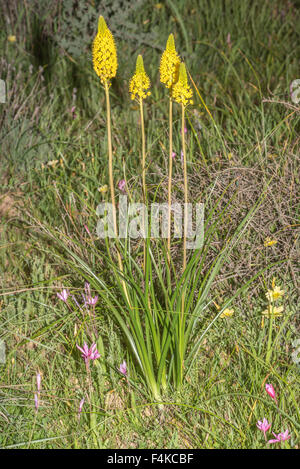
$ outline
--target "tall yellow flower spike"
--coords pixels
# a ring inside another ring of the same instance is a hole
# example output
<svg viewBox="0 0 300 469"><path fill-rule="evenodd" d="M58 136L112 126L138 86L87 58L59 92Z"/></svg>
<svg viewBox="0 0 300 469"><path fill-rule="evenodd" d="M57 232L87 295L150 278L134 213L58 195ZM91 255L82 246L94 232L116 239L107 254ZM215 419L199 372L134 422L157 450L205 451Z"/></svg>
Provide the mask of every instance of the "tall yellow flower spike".
<svg viewBox="0 0 300 469"><path fill-rule="evenodd" d="M160 63L160 80L169 90L169 166L168 189L168 240L167 244L168 250L168 264L170 267L171 259L171 214L172 192L172 169L173 163L172 159L173 151L173 141L172 118L172 86L177 82L180 63L180 59L176 51L175 46L174 38L173 34L170 34L167 41L166 48L162 55Z"/></svg>
<svg viewBox="0 0 300 469"><path fill-rule="evenodd" d="M92 50L93 60L93 66L95 71L99 77L103 85L107 84L110 85L110 80L116 76L117 66L117 54L114 39L112 34L108 28L104 18L100 15L98 23L98 32L93 42Z"/></svg>
<svg viewBox="0 0 300 469"><path fill-rule="evenodd" d="M184 107L188 105L189 104L193 104L192 97L193 95L191 87L188 85L186 68L185 67L184 63L181 63L179 69L179 75L178 80L172 88L172 96L175 101L180 104L183 104Z"/></svg>
<svg viewBox="0 0 300 469"><path fill-rule="evenodd" d="M138 55L136 64L136 68L135 73L130 81L129 87L129 91L131 94L131 99L134 100L137 95L140 99L144 99L151 94L149 90L150 86L150 80L144 69L143 59L141 55Z"/></svg>
<svg viewBox="0 0 300 469"><path fill-rule="evenodd" d="M170 34L166 44L166 48L162 55L160 63L160 79L161 83L165 84L166 87L170 89L175 83L177 81L180 62L180 58L176 51L175 46L174 38L173 34Z"/></svg>

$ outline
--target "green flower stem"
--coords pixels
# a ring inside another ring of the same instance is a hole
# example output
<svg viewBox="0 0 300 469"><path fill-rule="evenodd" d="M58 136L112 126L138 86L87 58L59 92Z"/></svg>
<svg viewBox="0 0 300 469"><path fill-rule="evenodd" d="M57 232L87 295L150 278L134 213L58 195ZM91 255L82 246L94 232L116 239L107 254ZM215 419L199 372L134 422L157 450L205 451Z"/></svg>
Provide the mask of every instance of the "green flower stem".
<svg viewBox="0 0 300 469"><path fill-rule="evenodd" d="M172 141L172 99L170 94L169 101L169 167L168 190L168 254L167 252L168 260L168 264L170 269L171 259L171 207L172 201L171 197L172 183L172 165L173 161L172 154L173 150Z"/></svg>
<svg viewBox="0 0 300 469"><path fill-rule="evenodd" d="M186 152L185 143L185 131L184 133L185 125L185 108L183 104L182 105L182 127L181 131L182 135L182 139L183 161L184 183L184 203L187 204L188 202L188 191L187 170ZM186 246L187 224L187 210L185 210L184 213L184 230L183 251L183 272L185 271L186 267Z"/></svg>
<svg viewBox="0 0 300 469"><path fill-rule="evenodd" d="M147 198L146 177L146 164L145 131L144 121L143 104L143 99L141 98L139 99L140 109L141 128L142 136L142 182L143 202L145 206L147 203ZM146 242L144 238L144 258L143 265L144 273L146 273ZM143 226L144 234L146 231L144 213L143 214Z"/></svg>
<svg viewBox="0 0 300 469"><path fill-rule="evenodd" d="M112 150L111 127L111 120L110 103L108 82L106 80L105 85L106 104L107 114L107 127L108 145L109 167L109 182L110 186L111 200L113 207L113 215L114 231L117 243L118 241L118 233L116 213L116 207L114 186L113 173L113 157ZM117 253L119 269L123 274L123 266L121 257L118 246L117 249ZM122 278L122 284L126 298L129 304L130 304L129 298L125 282Z"/></svg>
<svg viewBox="0 0 300 469"><path fill-rule="evenodd" d="M182 275L185 271L186 267L186 249L187 227L187 213L188 193L187 168L186 154L185 141L185 108L184 104L181 104L182 109L181 124L182 143L183 157L184 188L184 201L185 205L184 216L184 227L183 250L183 262ZM182 294L181 314L180 317L178 334L179 336L179 353L180 367L178 379L179 387L182 381L183 370L184 348L184 330L185 326L184 322L185 298L185 292L186 282L185 282Z"/></svg>
<svg viewBox="0 0 300 469"><path fill-rule="evenodd" d="M271 315L269 321L268 344L267 342L266 364L268 365L270 363L272 352L272 345L273 319L274 318L273 311L273 304L271 304L271 309L270 307Z"/></svg>

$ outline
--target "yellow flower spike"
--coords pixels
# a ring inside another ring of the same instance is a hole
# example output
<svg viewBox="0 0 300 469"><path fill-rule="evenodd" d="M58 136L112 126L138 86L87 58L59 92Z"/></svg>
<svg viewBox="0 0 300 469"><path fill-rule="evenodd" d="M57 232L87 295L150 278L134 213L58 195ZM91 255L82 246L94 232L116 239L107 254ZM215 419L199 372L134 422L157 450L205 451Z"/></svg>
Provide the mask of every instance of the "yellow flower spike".
<svg viewBox="0 0 300 469"><path fill-rule="evenodd" d="M179 56L176 51L175 46L174 38L173 34L170 34L166 44L166 48L162 55L160 63L160 79L161 83L165 84L166 87L170 89L175 83L177 81L179 68L180 64L180 60Z"/></svg>
<svg viewBox="0 0 300 469"><path fill-rule="evenodd" d="M138 55L136 63L136 68L135 73L130 81L129 87L129 91L131 94L131 99L133 100L137 97L139 102L140 112L141 125L142 143L142 177L143 199L143 203L147 205L147 197L146 174L146 152L145 129L144 122L143 103L143 99L144 99L151 94L149 90L150 86L150 80L144 69L144 65L142 56ZM144 275L146 272L147 267L146 264L147 260L146 251L146 242L144 239L144 261L143 265ZM143 222L142 229L146 235L146 226L144 216L143 217Z"/></svg>
<svg viewBox="0 0 300 469"><path fill-rule="evenodd" d="M185 107L189 104L193 104L192 97L193 95L191 87L188 84L186 68L184 63L180 63L178 80L174 85L172 88L172 96L175 101L180 104L181 104Z"/></svg>
<svg viewBox="0 0 300 469"><path fill-rule="evenodd" d="M140 99L144 99L151 94L149 90L150 86L150 80L144 69L143 59L141 55L138 55L136 64L136 68L135 73L130 81L129 87L129 91L131 94L131 99L134 100L137 95Z"/></svg>
<svg viewBox="0 0 300 469"><path fill-rule="evenodd" d="M162 55L160 63L160 80L169 90L169 166L168 189L168 240L167 244L168 250L168 264L170 267L171 259L171 215L172 193L172 178L173 156L173 149L172 108L172 95L171 91L173 86L177 80L180 62L180 59L176 51L175 46L174 38L173 34L170 34L167 41L166 48Z"/></svg>
<svg viewBox="0 0 300 469"><path fill-rule="evenodd" d="M93 42L92 50L93 60L93 66L96 73L99 77L103 86L107 83L110 87L110 80L116 76L117 66L117 54L114 39L112 34L108 28L104 18L100 15L98 23L98 32Z"/></svg>
<svg viewBox="0 0 300 469"><path fill-rule="evenodd" d="M111 112L109 94L109 88L111 84L111 79L116 76L117 68L117 52L113 36L111 32L108 28L104 18L100 15L98 22L98 32L93 42L92 48L93 66L96 73L99 77L101 82L104 87L106 100L107 124L108 159L109 178L109 182L111 197L111 202L114 208L116 207L113 174L113 155L112 148L111 125ZM116 210L113 210L114 235L118 239L118 231L116 214ZM120 271L123 272L123 266L121 256L119 250L117 250L118 263ZM128 302L130 304L126 286L123 278L122 283L124 292Z"/></svg>

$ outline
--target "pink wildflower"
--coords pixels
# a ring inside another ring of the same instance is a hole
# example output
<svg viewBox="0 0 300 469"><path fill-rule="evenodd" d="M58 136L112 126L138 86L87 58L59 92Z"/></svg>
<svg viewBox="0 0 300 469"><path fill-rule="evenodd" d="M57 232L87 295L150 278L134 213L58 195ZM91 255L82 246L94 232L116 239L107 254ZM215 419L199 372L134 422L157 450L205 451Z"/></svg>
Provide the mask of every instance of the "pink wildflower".
<svg viewBox="0 0 300 469"><path fill-rule="evenodd" d="M84 301L85 303L86 304L94 306L97 302L98 301L98 297L97 295L94 297L91 296L90 288L90 284L87 282L85 282L85 287L86 297L84 297Z"/></svg>
<svg viewBox="0 0 300 469"><path fill-rule="evenodd" d="M81 415L82 410L85 400L85 398L83 398L80 402L78 410L78 418L80 418L80 413Z"/></svg>
<svg viewBox="0 0 300 469"><path fill-rule="evenodd" d="M121 192L125 193L126 191L126 183L124 179L123 179L121 180L120 180L118 184L118 188Z"/></svg>
<svg viewBox="0 0 300 469"><path fill-rule="evenodd" d="M36 377L37 383L37 390L39 394L41 387L41 377L40 373L37 373Z"/></svg>
<svg viewBox="0 0 300 469"><path fill-rule="evenodd" d="M266 439L266 432L270 429L271 425L267 420L268 419L264 418L263 421L258 421L256 425L259 430L263 431L265 439Z"/></svg>
<svg viewBox="0 0 300 469"><path fill-rule="evenodd" d="M90 360L94 360L100 357L100 355L96 347L96 345L97 344L93 343L89 350L87 343L84 343L83 348L79 347L76 343L76 347L82 352L82 357L87 365L89 361Z"/></svg>
<svg viewBox="0 0 300 469"><path fill-rule="evenodd" d="M120 373L124 375L125 377L127 374L127 365L125 359L122 364L121 362L119 369Z"/></svg>
<svg viewBox="0 0 300 469"><path fill-rule="evenodd" d="M66 304L69 294L69 292L65 289L63 289L61 293L57 293L58 298L65 302Z"/></svg>
<svg viewBox="0 0 300 469"><path fill-rule="evenodd" d="M98 298L97 294L95 297L91 297L91 296L87 298L86 299L86 303L90 305L94 305L93 306L97 303L98 299Z"/></svg>
<svg viewBox="0 0 300 469"><path fill-rule="evenodd" d="M38 411L39 405L40 394L41 384L41 376L39 372L36 375L37 388L37 392L34 394L34 398L35 406L36 411Z"/></svg>
<svg viewBox="0 0 300 469"><path fill-rule="evenodd" d="M271 385L273 384L266 384L265 387L266 391L269 395L276 403L277 405L277 401L275 391L273 386Z"/></svg>
<svg viewBox="0 0 300 469"><path fill-rule="evenodd" d="M87 226L88 225L84 225L84 227L89 236L91 236L91 234Z"/></svg>
<svg viewBox="0 0 300 469"><path fill-rule="evenodd" d="M176 154L173 150L172 154L172 158L175 159L176 155Z"/></svg>
<svg viewBox="0 0 300 469"><path fill-rule="evenodd" d="M287 441L291 436L288 434L288 430L287 430L283 433L279 433L277 436L273 431L272 433L275 437L275 439L272 439L268 441L268 444L271 444L283 441Z"/></svg>

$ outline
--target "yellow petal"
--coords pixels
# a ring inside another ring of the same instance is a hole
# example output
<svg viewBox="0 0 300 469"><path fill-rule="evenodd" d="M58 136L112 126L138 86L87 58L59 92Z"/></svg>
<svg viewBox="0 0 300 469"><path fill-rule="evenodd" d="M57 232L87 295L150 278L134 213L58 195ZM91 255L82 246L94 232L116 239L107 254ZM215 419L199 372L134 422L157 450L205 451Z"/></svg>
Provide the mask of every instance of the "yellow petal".
<svg viewBox="0 0 300 469"><path fill-rule="evenodd" d="M99 187L98 190L100 193L104 193L107 192L108 188L108 186L106 185Z"/></svg>
<svg viewBox="0 0 300 469"><path fill-rule="evenodd" d="M231 317L233 314L234 313L234 309L231 309L227 308L221 313L220 318Z"/></svg>
<svg viewBox="0 0 300 469"><path fill-rule="evenodd" d="M281 312L282 313L284 309L283 306L278 307L270 305L269 305L267 310L264 310L262 313L263 316L266 316L270 318L271 316L276 317L280 317L282 316Z"/></svg>
<svg viewBox="0 0 300 469"><path fill-rule="evenodd" d="M278 240L272 239L269 237L267 237L264 242L264 246L267 247L269 247L274 245L278 242L276 241Z"/></svg>

